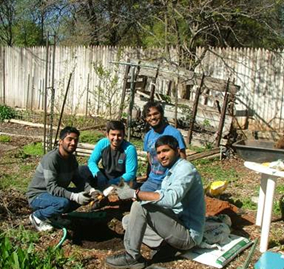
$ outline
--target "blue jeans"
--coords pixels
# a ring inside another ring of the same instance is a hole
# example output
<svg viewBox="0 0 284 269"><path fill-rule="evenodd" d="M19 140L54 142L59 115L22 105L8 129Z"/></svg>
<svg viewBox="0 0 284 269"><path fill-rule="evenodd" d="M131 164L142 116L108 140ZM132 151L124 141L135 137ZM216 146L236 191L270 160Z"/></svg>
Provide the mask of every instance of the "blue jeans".
<svg viewBox="0 0 284 269"><path fill-rule="evenodd" d="M58 215L76 210L76 209L81 206L75 202L63 197L54 196L48 193L41 193L43 194L39 194L34 200L33 199L30 205L34 211L34 215L38 218L42 220L45 220Z"/></svg>
<svg viewBox="0 0 284 269"><path fill-rule="evenodd" d="M144 191L153 192L160 189L161 187L162 180L161 182L154 181L150 179L152 178L148 178L143 184L140 188L141 191Z"/></svg>

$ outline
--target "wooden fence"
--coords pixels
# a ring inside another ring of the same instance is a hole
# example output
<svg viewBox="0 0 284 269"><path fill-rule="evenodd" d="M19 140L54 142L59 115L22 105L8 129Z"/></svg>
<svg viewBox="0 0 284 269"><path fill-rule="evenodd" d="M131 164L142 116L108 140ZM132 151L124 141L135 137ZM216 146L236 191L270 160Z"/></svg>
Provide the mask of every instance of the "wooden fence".
<svg viewBox="0 0 284 269"><path fill-rule="evenodd" d="M157 49L148 50L128 48L108 47L56 47L55 53L51 47L48 53L45 47L20 48L0 47L0 103L4 103L10 106L34 110L44 110L45 89L47 85L47 100L49 109L51 101L52 84L55 90L55 111L60 113L69 78L71 78L66 104L65 111L74 114L102 114L111 118L116 114L120 103L125 65L117 63L123 63L130 59L142 59L148 61L163 57L162 53ZM228 78L240 87L236 100L237 104L235 113L238 117L239 126L260 130L273 130L281 132L284 126L283 98L283 51L272 52L260 49L226 49L212 48L205 56L200 65L196 68L195 72L217 78L227 80ZM165 93L165 82L156 80L156 91ZM176 51L171 49L171 62L177 62ZM198 55L202 54L204 48L197 48ZM48 66L46 60L48 55Z"/></svg>

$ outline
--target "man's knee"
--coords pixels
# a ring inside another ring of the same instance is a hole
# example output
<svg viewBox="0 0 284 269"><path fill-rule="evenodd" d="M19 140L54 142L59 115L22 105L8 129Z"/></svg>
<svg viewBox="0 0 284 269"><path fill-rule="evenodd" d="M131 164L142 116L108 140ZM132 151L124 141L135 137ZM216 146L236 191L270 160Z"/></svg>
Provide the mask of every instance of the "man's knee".
<svg viewBox="0 0 284 269"><path fill-rule="evenodd" d="M61 197L63 198L57 199L57 200L53 202L53 207L59 212L66 212L64 211L68 210L70 204L70 200L66 198Z"/></svg>
<svg viewBox="0 0 284 269"><path fill-rule="evenodd" d="M83 166L79 166L78 169L80 177L84 179L89 179L93 177L91 172L88 166L86 165L81 165Z"/></svg>

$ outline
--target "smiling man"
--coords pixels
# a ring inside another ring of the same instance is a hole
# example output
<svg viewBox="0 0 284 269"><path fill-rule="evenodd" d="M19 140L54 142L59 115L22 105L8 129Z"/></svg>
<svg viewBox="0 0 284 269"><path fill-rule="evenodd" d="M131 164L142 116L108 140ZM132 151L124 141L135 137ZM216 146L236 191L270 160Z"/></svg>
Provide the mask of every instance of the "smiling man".
<svg viewBox="0 0 284 269"><path fill-rule="evenodd" d="M82 174L86 180L90 182L92 186L97 187L101 190L103 190L108 186L113 184L117 185L122 180L128 184L132 185L135 179L138 165L136 148L124 139L125 135L125 129L124 124L120 121L108 121L106 128L106 137L100 140L96 145L88 161L88 166L84 166L80 167L80 174ZM101 160L101 167L99 167L99 163Z"/></svg>
<svg viewBox="0 0 284 269"><path fill-rule="evenodd" d="M27 196L29 203L34 212L29 217L31 222L38 231L45 231L53 229L52 222L62 223L61 214L75 210L81 205L89 204L90 200L90 192L94 191L89 184L84 181L78 174L78 162L73 154L77 147L80 133L75 127L66 127L60 131L59 147L52 150L43 156L43 157L36 169L34 177L28 187ZM76 188L67 188L72 181L75 184Z"/></svg>
<svg viewBox="0 0 284 269"><path fill-rule="evenodd" d="M185 148L186 148L183 137L179 130L168 124L164 117L164 111L162 106L159 102L150 101L146 103L143 109L143 117L146 122L150 125L151 129L150 131L146 133L144 140L144 149L147 153L148 161L147 177L147 181L141 186L141 191L154 191L160 189L161 183L166 174L167 168L162 166L158 161L155 147L155 143L159 137L166 135L170 135L176 138L178 142L179 148L179 153L182 158L186 159Z"/></svg>
<svg viewBox="0 0 284 269"><path fill-rule="evenodd" d="M158 262L166 258L168 259L178 251L182 250L187 250L201 243L203 235L205 216L205 205L203 188L201 178L195 167L189 162L181 158L177 140L172 136L162 136L156 141L155 146L158 160L162 166L168 169L167 174L162 182L161 189L154 192L146 192L129 188L129 186L117 187L117 193L120 199L131 199L138 200L132 204L130 214L123 218L123 225L126 230L124 238L125 253L109 256L106 260L107 265L113 268L146 268L146 263L140 252L142 242L153 249L152 256L153 261Z"/></svg>

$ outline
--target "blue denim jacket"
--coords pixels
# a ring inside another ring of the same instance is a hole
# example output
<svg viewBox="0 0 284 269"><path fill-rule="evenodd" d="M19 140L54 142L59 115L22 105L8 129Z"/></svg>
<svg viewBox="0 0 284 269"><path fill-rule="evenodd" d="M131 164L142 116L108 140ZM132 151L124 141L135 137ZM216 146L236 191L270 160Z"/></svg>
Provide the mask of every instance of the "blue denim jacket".
<svg viewBox="0 0 284 269"><path fill-rule="evenodd" d="M205 220L205 203L203 186L200 175L194 166L189 162L180 158L169 170L162 182L161 189L156 191L160 194L160 200L152 202L164 208L172 209L184 225L185 227L189 229L191 236L196 244L200 244L202 240Z"/></svg>

